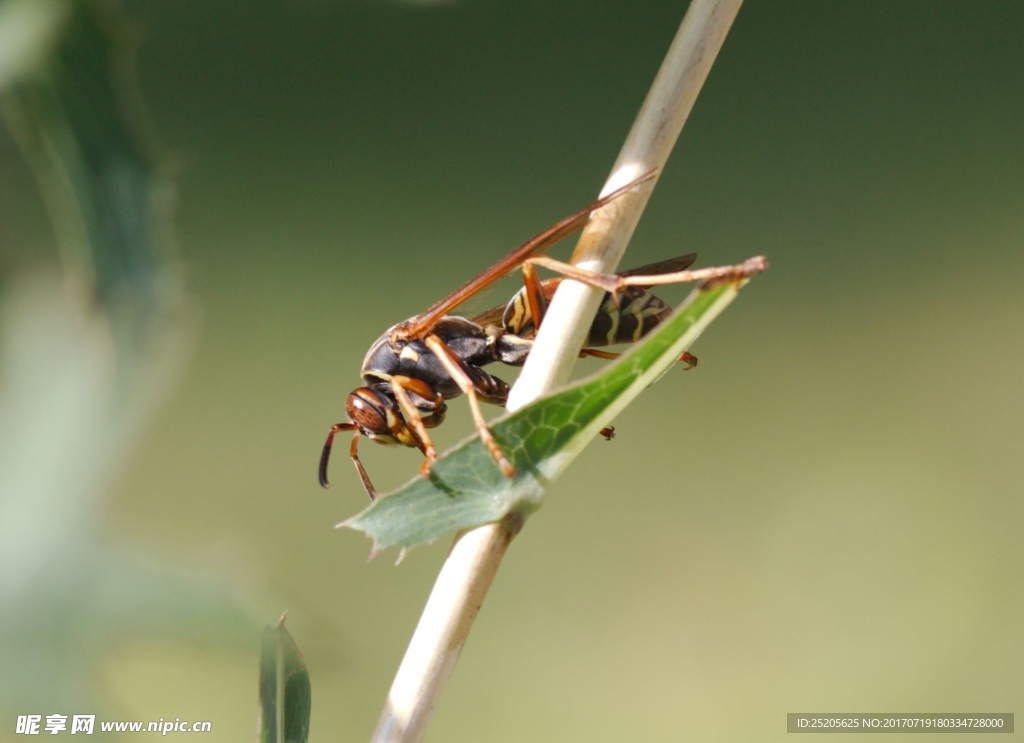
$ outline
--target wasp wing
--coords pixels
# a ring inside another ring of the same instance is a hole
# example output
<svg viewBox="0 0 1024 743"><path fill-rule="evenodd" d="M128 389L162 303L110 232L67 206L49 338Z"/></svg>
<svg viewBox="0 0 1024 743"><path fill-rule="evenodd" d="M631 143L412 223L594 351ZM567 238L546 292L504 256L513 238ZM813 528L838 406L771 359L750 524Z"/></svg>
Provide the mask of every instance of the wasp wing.
<svg viewBox="0 0 1024 743"><path fill-rule="evenodd" d="M472 322L485 328L490 326L501 327L504 312L508 303L503 303L473 316L468 319Z"/></svg>
<svg viewBox="0 0 1024 743"><path fill-rule="evenodd" d="M490 267L410 321L405 330L407 338L416 338L425 336L438 320L478 292L520 266L528 259L543 252L556 243L582 228L589 219L591 212L607 204L642 183L654 178L658 171L652 170L622 187L595 201L527 241Z"/></svg>
<svg viewBox="0 0 1024 743"><path fill-rule="evenodd" d="M697 253L690 253L681 256L626 270L618 273L621 277L644 275L661 275L685 270L696 261Z"/></svg>
<svg viewBox="0 0 1024 743"><path fill-rule="evenodd" d="M619 272L618 276L651 275L660 275L684 270L694 263L697 257L697 253L690 253L685 255L653 263ZM498 327L502 325L503 317L508 303L506 302L468 318L472 322L485 327L492 326ZM561 276L542 280L541 285L544 298L550 301L561 280Z"/></svg>

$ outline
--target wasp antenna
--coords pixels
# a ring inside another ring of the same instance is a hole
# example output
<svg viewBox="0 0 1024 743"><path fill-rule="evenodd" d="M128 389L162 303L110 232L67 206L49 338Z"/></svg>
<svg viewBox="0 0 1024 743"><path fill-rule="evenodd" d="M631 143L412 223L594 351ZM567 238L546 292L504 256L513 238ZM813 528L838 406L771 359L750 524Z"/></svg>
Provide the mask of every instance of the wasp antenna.
<svg viewBox="0 0 1024 743"><path fill-rule="evenodd" d="M326 489L330 487L327 475L328 464L334 439L337 433L344 430L351 430L355 427L350 423L339 423L332 425L325 443L322 453L319 466L319 481L321 486Z"/></svg>

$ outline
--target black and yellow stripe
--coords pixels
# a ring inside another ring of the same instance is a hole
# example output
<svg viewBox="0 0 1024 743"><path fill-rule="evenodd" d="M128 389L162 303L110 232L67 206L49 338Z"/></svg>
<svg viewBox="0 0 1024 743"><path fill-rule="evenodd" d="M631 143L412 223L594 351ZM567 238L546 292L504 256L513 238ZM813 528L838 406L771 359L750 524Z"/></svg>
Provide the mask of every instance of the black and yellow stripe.
<svg viewBox="0 0 1024 743"><path fill-rule="evenodd" d="M635 342L669 316L671 309L667 304L650 292L638 286L626 286L617 298L606 293L591 326L586 345L596 347L631 343ZM525 290L520 290L506 306L503 322L506 331L522 338L533 338L537 331L526 297Z"/></svg>
<svg viewBox="0 0 1024 743"><path fill-rule="evenodd" d="M667 304L653 294L640 287L628 286L616 298L609 294L605 295L589 331L587 345L596 347L635 342L669 316L671 309Z"/></svg>

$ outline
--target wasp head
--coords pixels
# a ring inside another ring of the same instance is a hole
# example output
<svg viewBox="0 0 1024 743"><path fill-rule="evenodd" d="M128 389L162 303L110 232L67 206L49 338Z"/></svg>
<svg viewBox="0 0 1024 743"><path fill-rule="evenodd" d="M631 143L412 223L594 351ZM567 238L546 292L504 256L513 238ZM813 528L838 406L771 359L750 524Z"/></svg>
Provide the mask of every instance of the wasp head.
<svg viewBox="0 0 1024 743"><path fill-rule="evenodd" d="M355 390L348 396L346 407L347 414L354 427L363 435L381 444L390 445L399 444L412 447L419 447L419 442L408 425L392 392L383 386L376 387L362 387Z"/></svg>
<svg viewBox="0 0 1024 743"><path fill-rule="evenodd" d="M336 434L343 431L355 432L349 453L372 500L376 494L357 455L357 442L363 436L384 445L401 445L420 449L429 459L434 450L428 439L424 444L404 415L390 384L380 383L374 386L357 388L347 397L346 410L349 421L335 424L331 427L322 452L319 471L321 485L328 488L327 469L330 454ZM417 424L423 428L434 428L445 419L446 407L443 399L438 393L432 401L413 391L404 390L414 407L412 412L424 411L418 417Z"/></svg>

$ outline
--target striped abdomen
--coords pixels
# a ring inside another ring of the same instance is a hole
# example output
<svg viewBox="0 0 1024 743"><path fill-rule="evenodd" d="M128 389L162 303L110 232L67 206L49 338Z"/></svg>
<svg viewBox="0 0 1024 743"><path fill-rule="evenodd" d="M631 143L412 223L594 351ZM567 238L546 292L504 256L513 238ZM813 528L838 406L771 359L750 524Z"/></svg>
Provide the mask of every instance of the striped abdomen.
<svg viewBox="0 0 1024 743"><path fill-rule="evenodd" d="M652 293L639 286L627 286L619 293L618 302L610 295L606 293L591 326L586 345L596 347L635 342L669 316L671 308ZM533 338L537 332L524 289L518 292L506 306L502 320L505 331L524 338ZM545 299L550 299L559 280L555 279L543 282Z"/></svg>

